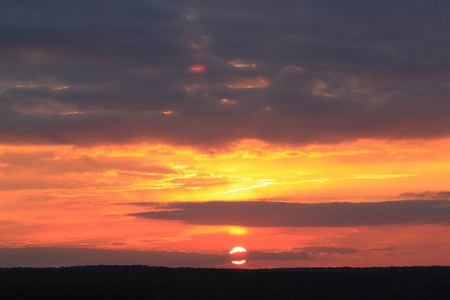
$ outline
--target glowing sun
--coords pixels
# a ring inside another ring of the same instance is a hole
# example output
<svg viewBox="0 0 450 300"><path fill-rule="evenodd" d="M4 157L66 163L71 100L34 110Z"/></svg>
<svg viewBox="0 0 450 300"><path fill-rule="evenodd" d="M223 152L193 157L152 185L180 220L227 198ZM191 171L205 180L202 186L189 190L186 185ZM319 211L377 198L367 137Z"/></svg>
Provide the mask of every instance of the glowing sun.
<svg viewBox="0 0 450 300"><path fill-rule="evenodd" d="M246 261L245 257L246 255L246 249L242 247L233 247L235 248L231 249L229 253L232 258L231 262L234 264L239 265L241 265L245 263Z"/></svg>

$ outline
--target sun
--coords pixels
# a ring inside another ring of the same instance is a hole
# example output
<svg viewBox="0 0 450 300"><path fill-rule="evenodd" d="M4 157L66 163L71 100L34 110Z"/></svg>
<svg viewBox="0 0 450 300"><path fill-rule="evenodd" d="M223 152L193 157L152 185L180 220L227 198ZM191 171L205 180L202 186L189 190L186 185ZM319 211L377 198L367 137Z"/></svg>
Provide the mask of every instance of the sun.
<svg viewBox="0 0 450 300"><path fill-rule="evenodd" d="M246 261L245 257L246 255L247 250L244 248L239 246L237 247L232 248L229 253L232 258L231 262L236 265L241 265L245 263Z"/></svg>
<svg viewBox="0 0 450 300"><path fill-rule="evenodd" d="M230 250L229 254L233 254L237 253L246 252L246 249L242 247L238 246L240 247L234 247L234 248Z"/></svg>

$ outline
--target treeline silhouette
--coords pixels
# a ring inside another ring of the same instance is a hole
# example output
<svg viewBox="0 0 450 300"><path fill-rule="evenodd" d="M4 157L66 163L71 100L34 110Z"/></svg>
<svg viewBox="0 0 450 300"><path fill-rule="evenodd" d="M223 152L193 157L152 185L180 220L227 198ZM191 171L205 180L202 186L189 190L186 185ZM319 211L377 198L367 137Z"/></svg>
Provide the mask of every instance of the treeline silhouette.
<svg viewBox="0 0 450 300"><path fill-rule="evenodd" d="M85 266L81 267L45 268L0 268L0 299L215 299L347 299L396 299L450 299L450 267L402 267L380 268L313 268L267 269L253 270L241 269L174 268L139 266Z"/></svg>

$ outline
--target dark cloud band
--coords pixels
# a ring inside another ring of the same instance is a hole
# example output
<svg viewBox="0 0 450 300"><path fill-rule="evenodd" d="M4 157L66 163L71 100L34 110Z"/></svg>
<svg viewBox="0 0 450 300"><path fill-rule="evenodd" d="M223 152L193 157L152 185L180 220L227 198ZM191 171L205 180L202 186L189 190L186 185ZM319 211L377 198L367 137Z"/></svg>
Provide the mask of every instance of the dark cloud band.
<svg viewBox="0 0 450 300"><path fill-rule="evenodd" d="M449 64L450 42L447 30L450 25L450 5L443 1L338 1L286 1L281 5L275 1L258 1L258 5L240 1L119 1L105 5L86 1L62 2L48 1L4 1L0 6L0 71L0 140L4 143L45 143L78 144L121 143L148 141L211 147L223 146L240 139L251 138L280 143L333 143L362 138L436 138L449 136L448 116L450 112ZM194 65L204 65L206 71L194 74L185 70Z"/></svg>
<svg viewBox="0 0 450 300"><path fill-rule="evenodd" d="M200 225L227 225L257 227L340 227L383 225L394 224L432 224L437 223L450 224L450 201L444 200L406 200L400 201L349 203L340 202L330 203L312 203L260 202L188 202L167 204L165 210L150 211L131 214L138 217L155 219L182 221L186 223Z"/></svg>
<svg viewBox="0 0 450 300"><path fill-rule="evenodd" d="M158 266L189 267L208 266L230 264L231 256L226 252L217 254L183 251L183 252L156 250L141 251L127 250L118 250L78 248L40 247L28 247L26 248L0 248L0 267L52 267L86 265L145 265ZM247 259L254 261L269 261L300 260L307 261L321 259L328 255L350 255L360 251L357 249L342 247L308 247L295 249L291 251L272 252L252 251L248 252Z"/></svg>

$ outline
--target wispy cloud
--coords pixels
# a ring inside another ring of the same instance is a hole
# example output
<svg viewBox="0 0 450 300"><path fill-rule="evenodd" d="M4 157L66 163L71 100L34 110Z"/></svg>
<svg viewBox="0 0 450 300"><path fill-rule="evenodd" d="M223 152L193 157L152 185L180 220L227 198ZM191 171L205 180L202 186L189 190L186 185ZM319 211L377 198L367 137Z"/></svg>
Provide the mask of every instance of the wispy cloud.
<svg viewBox="0 0 450 300"><path fill-rule="evenodd" d="M415 193L409 192L400 194L399 197L403 198L424 199L431 200L429 199L438 200L449 200L450 198L450 191L424 191L426 192Z"/></svg>
<svg viewBox="0 0 450 300"><path fill-rule="evenodd" d="M343 247L326 247L316 246L318 247L313 247L295 248L289 251L284 251L276 252L270 251L266 252L262 251L250 251L248 255L248 259L259 260L313 260L338 255L351 255L360 252L360 250L355 248Z"/></svg>

